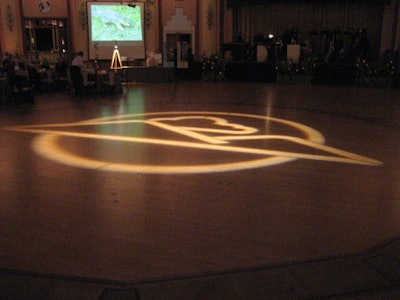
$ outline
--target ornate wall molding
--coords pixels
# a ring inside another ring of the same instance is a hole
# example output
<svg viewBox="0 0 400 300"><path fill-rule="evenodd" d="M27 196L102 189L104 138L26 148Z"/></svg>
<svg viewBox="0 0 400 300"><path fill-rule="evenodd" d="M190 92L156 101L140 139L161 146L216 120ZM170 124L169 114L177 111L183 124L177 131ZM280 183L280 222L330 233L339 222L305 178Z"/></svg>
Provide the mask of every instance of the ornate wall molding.
<svg viewBox="0 0 400 300"><path fill-rule="evenodd" d="M13 31L14 23L14 14L10 6L11 5L7 5L5 15L6 19L6 23L8 28L10 32Z"/></svg>

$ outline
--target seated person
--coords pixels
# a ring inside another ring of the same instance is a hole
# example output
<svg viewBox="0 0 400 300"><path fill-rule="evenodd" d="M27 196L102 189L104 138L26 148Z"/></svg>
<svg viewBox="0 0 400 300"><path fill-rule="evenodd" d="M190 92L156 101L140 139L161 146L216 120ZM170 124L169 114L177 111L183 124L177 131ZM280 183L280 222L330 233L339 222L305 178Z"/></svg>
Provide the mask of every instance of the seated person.
<svg viewBox="0 0 400 300"><path fill-rule="evenodd" d="M47 70L48 69L50 68L50 62L46 59L45 58L42 62L41 67Z"/></svg>
<svg viewBox="0 0 400 300"><path fill-rule="evenodd" d="M68 66L65 60L62 56L60 56L57 61L56 65L55 66L55 75L56 79L59 79L61 77L67 77L67 70Z"/></svg>
<svg viewBox="0 0 400 300"><path fill-rule="evenodd" d="M82 51L81 51L73 58L70 70L71 77L75 91L76 94L81 94L83 90L83 77L82 72L86 67L84 63L83 62L83 55L84 55Z"/></svg>

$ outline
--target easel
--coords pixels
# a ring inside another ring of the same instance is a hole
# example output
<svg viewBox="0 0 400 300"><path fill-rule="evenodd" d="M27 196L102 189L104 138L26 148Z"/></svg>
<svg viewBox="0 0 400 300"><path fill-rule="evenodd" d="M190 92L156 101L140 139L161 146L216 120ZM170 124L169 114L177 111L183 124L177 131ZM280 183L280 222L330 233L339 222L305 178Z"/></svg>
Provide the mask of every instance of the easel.
<svg viewBox="0 0 400 300"><path fill-rule="evenodd" d="M123 68L121 58L118 47L119 46L115 45L112 57L110 69L113 70L114 70L115 75L117 75L117 70L121 70ZM122 92L121 80L119 76L115 76L115 84L117 91L121 91Z"/></svg>
<svg viewBox="0 0 400 300"><path fill-rule="evenodd" d="M114 48L111 64L110 69L116 70L121 69L122 69L122 63L119 51L117 44Z"/></svg>

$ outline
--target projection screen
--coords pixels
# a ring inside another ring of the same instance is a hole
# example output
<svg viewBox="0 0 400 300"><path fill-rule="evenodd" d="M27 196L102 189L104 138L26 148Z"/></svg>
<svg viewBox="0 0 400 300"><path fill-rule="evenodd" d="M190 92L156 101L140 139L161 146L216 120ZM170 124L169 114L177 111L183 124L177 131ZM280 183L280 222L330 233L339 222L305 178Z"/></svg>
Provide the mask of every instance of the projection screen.
<svg viewBox="0 0 400 300"><path fill-rule="evenodd" d="M89 1L87 4L88 26L89 34L89 59L111 59L115 45L117 45L121 56L125 56L129 59L145 59L145 43L144 38L145 34L144 25L144 4L141 2L131 4L118 2L99 2Z"/></svg>

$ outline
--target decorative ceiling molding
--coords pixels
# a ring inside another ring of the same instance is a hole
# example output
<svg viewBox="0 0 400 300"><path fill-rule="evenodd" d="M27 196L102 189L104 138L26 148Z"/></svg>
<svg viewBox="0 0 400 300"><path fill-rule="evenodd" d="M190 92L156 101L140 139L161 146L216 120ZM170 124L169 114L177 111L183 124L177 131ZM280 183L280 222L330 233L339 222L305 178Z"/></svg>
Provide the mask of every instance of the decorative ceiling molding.
<svg viewBox="0 0 400 300"><path fill-rule="evenodd" d="M174 30L178 31L183 29L184 30L192 30L193 26L190 20L189 21L187 15L185 15L182 8L177 7L174 13L171 17L171 19L166 23L168 24L164 27L169 29L167 30Z"/></svg>
<svg viewBox="0 0 400 300"><path fill-rule="evenodd" d="M321 3L325 2L326 4L326 1L322 0L228 0L227 3L228 7L241 7L255 5L259 5L263 4L265 5L275 3L297 3L301 2L306 3ZM355 3L376 4L388 4L392 1L390 0L331 0L330 3L341 3L339 2L347 3L351 2Z"/></svg>

